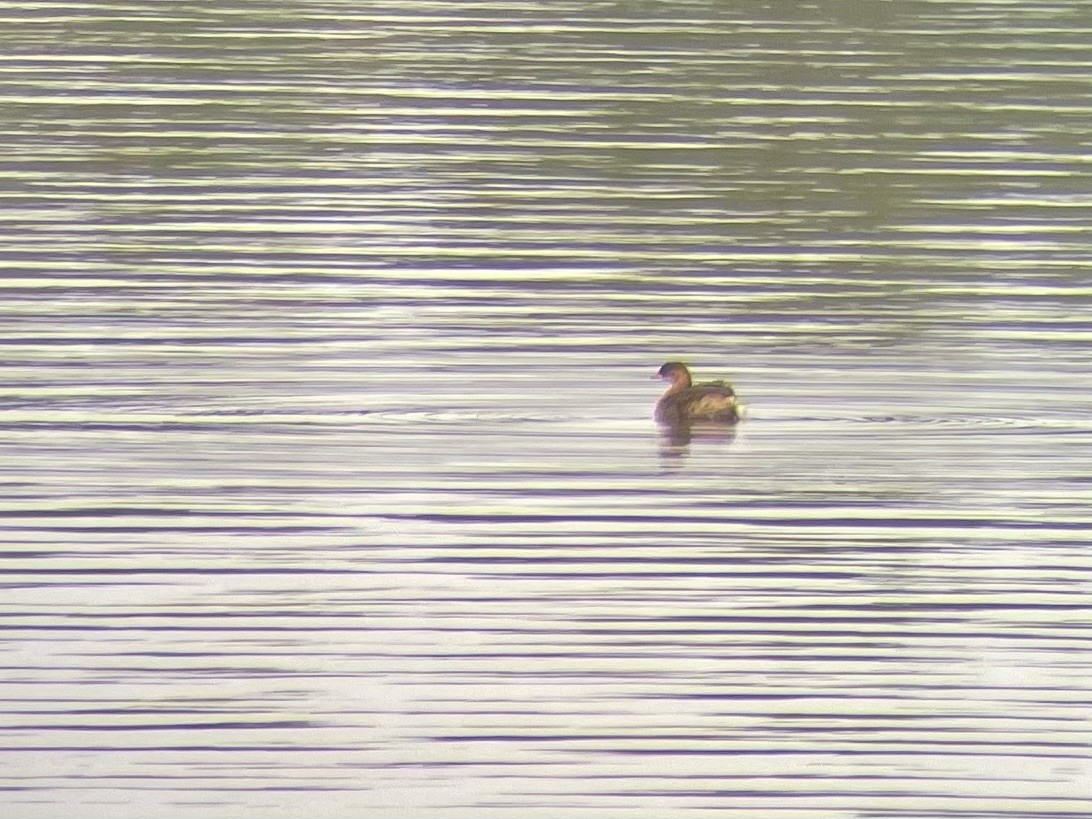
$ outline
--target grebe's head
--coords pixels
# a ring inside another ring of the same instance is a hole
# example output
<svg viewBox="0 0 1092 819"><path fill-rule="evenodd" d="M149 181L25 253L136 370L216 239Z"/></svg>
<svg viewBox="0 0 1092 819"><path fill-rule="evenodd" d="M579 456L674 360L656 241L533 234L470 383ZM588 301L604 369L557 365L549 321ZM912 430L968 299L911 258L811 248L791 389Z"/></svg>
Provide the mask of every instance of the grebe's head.
<svg viewBox="0 0 1092 819"><path fill-rule="evenodd" d="M663 380L669 381L676 385L682 385L688 387L691 382L691 378L690 373L686 365L680 362L668 362L661 366L657 373L654 377Z"/></svg>

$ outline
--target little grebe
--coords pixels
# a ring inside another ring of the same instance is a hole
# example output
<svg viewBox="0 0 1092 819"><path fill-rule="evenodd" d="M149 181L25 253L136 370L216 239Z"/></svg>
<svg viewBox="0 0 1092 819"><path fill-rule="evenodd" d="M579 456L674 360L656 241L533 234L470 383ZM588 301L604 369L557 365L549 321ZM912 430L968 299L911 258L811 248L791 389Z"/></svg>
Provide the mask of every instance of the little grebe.
<svg viewBox="0 0 1092 819"><path fill-rule="evenodd" d="M731 385L723 381L718 381L693 384L689 370L685 364L678 362L668 362L661 367L655 377L672 382L657 404L654 415L657 421L664 424L677 424L695 421L708 421L726 423L736 423L742 418L741 406Z"/></svg>

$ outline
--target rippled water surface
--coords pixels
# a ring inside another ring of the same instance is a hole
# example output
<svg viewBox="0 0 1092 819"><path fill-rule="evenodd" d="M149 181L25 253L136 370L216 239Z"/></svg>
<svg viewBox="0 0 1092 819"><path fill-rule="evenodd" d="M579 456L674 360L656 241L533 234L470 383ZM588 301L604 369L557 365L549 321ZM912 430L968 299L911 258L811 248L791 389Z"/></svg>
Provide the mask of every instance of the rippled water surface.
<svg viewBox="0 0 1092 819"><path fill-rule="evenodd" d="M651 819L704 816L786 819L1051 819L1092 815L1089 319L1092 290L1092 2L488 2L0 3L0 124L7 149L0 159L0 524L3 528L1 811L13 817L310 817ZM731 377L750 410L740 427L658 431L649 417L661 385L648 377L670 359L690 361L698 377Z"/></svg>

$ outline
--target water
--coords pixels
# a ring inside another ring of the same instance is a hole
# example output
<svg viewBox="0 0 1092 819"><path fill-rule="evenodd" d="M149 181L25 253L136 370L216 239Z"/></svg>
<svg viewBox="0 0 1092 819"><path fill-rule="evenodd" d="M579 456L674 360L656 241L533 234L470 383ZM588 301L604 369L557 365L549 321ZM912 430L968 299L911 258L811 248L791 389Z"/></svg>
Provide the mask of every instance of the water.
<svg viewBox="0 0 1092 819"><path fill-rule="evenodd" d="M0 4L4 115L0 418L3 549L3 805L12 817L685 817L910 819L1087 816L1092 810L1090 735L1088 320L1090 255L1088 2L727 3L386 3ZM741 426L662 436L650 421L659 364L681 357L702 377L731 377L751 410Z"/></svg>

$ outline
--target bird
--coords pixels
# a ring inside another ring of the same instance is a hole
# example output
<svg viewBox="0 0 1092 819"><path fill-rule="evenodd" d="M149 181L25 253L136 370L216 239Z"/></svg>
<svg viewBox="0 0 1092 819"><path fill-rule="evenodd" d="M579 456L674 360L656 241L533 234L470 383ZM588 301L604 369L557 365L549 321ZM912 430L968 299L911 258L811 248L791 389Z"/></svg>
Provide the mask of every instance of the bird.
<svg viewBox="0 0 1092 819"><path fill-rule="evenodd" d="M703 421L735 424L742 419L742 407L731 384L723 380L693 384L689 369L684 363L673 361L664 364L653 378L670 381L670 385L655 406L654 419L661 424L674 425Z"/></svg>

